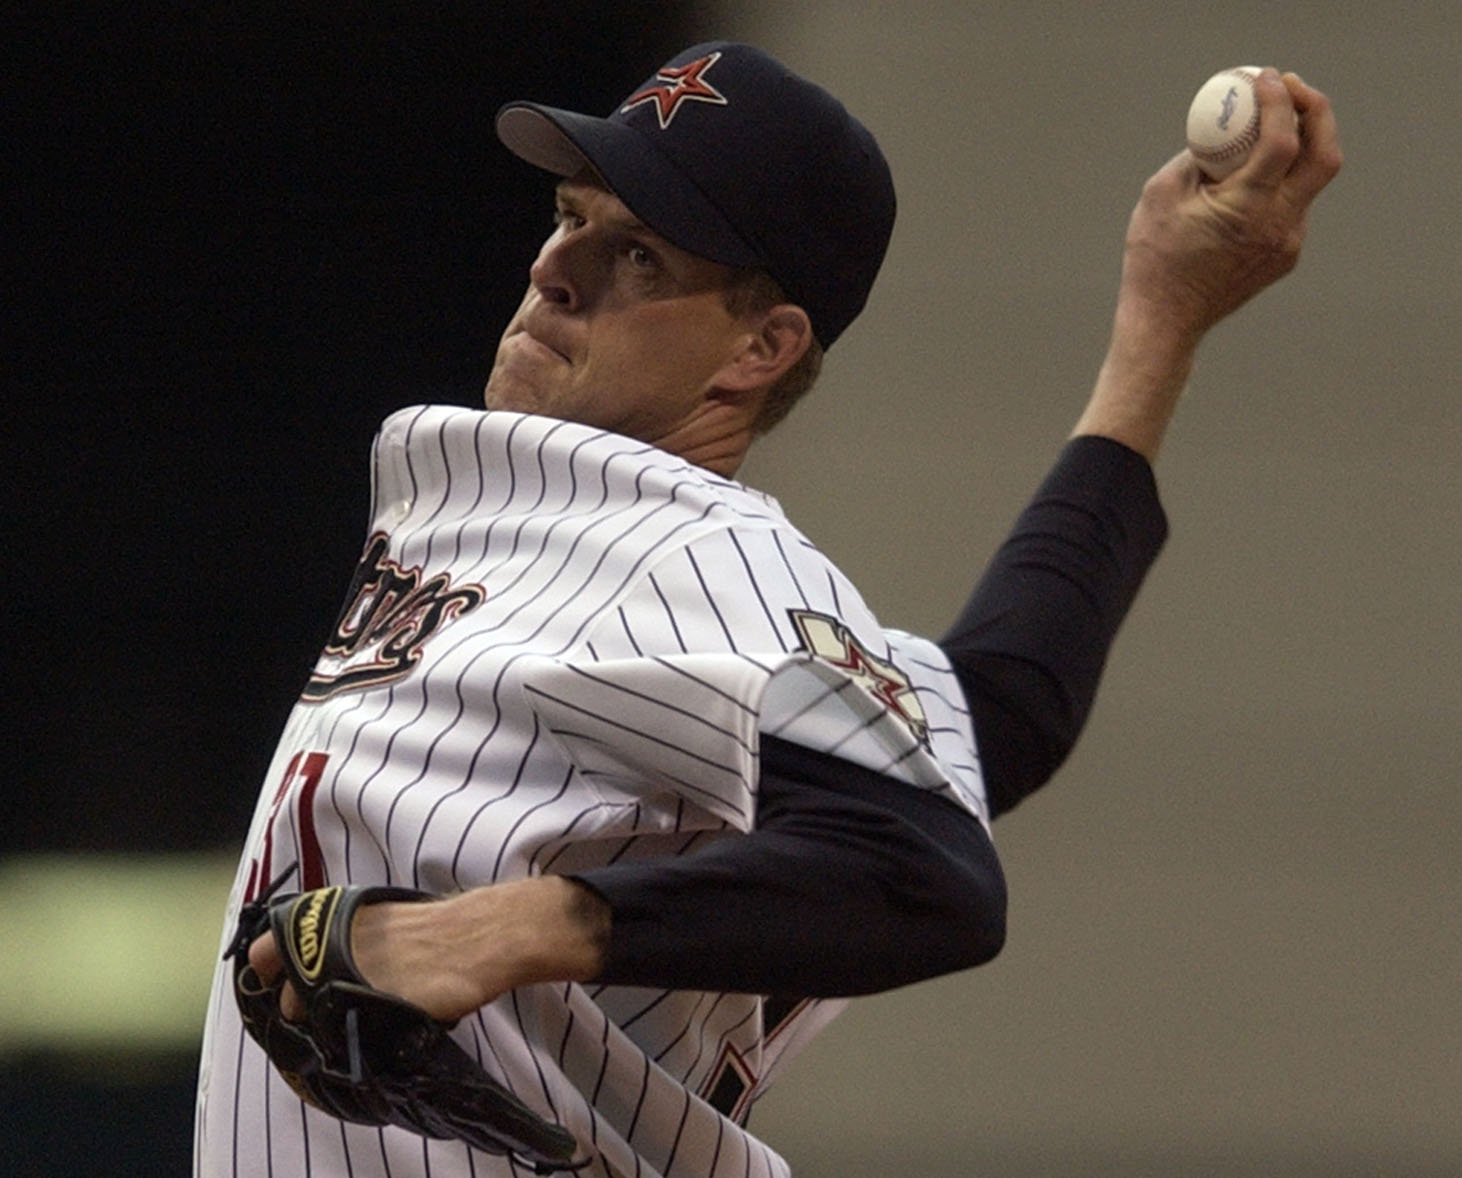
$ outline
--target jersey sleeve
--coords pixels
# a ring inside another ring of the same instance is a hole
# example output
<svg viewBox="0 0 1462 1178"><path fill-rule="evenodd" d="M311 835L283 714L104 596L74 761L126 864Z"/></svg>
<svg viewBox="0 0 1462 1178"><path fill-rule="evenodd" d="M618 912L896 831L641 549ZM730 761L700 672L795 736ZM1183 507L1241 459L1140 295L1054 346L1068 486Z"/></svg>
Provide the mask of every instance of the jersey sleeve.
<svg viewBox="0 0 1462 1178"><path fill-rule="evenodd" d="M818 551L789 528L722 529L697 539L658 562L569 656L536 660L523 676L524 689L539 721L555 736L577 769L609 800L673 796L737 830L754 825L760 739L763 732L946 797L987 820L968 713L948 660L935 644L880 627L852 586Z"/></svg>

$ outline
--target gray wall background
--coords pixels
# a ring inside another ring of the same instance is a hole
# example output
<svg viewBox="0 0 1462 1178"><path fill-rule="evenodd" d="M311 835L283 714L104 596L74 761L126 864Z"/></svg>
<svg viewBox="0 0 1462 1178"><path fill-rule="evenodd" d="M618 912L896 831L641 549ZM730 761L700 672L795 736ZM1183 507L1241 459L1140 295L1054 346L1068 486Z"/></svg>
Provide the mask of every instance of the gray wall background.
<svg viewBox="0 0 1462 1178"><path fill-rule="evenodd" d="M755 41L839 94L880 136L900 184L901 217L884 275L863 321L832 351L822 385L747 468L851 574L888 625L940 632L1075 420L1104 349L1125 221L1144 179L1179 148L1190 95L1218 67L1255 63L1294 69L1332 96L1340 118L1347 166L1317 207L1301 268L1211 334L1158 470L1174 534L1123 633L1085 739L1055 782L996 827L1012 893L1010 946L991 967L857 1003L759 1107L753 1122L809 1178L885 1175L1452 1174L1462 1172L1462 1001L1458 572L1462 254L1458 247L1458 8L1451 4L1201 4L783 3L728 3L699 31Z"/></svg>

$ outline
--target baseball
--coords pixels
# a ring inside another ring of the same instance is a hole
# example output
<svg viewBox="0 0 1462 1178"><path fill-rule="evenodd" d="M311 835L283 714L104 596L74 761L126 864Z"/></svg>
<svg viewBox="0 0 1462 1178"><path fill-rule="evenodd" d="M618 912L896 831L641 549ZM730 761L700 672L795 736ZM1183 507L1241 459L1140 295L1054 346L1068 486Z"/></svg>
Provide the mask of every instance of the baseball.
<svg viewBox="0 0 1462 1178"><path fill-rule="evenodd" d="M1205 82L1194 97L1187 116L1187 145L1204 174L1211 180L1220 180L1242 165L1259 136L1260 116L1253 82L1261 70L1254 66L1241 66L1219 72Z"/></svg>

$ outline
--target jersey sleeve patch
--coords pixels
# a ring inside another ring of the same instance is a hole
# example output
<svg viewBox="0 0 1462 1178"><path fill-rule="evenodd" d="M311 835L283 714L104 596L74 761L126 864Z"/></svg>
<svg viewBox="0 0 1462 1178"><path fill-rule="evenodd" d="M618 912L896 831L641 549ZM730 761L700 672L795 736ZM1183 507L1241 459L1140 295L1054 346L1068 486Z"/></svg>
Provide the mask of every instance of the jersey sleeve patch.
<svg viewBox="0 0 1462 1178"><path fill-rule="evenodd" d="M917 742L927 748L929 744L929 725L922 705L909 676L892 662L876 655L838 619L809 610L789 610L792 623L801 639L801 648L832 668L843 673L850 684L865 693L894 719L903 723Z"/></svg>
<svg viewBox="0 0 1462 1178"><path fill-rule="evenodd" d="M789 615L802 643L800 657L785 664L771 680L762 700L760 731L830 754L916 786L944 794L988 823L988 810L968 710L947 659L934 644L896 630L881 630L882 650L876 650L836 617L808 610L790 610Z"/></svg>

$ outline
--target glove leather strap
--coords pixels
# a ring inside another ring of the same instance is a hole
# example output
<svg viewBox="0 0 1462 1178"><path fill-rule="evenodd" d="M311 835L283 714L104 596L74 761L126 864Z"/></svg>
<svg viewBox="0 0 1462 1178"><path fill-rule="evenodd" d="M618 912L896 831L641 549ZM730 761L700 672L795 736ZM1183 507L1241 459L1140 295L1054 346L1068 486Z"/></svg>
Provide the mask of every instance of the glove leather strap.
<svg viewBox="0 0 1462 1178"><path fill-rule="evenodd" d="M303 893L286 902L277 903L269 910L271 929L280 948L286 972L297 990L305 998L326 983L341 981L365 984L351 953L349 931L355 912L361 905L385 902L422 902L434 899L429 894L409 889L389 887L331 886Z"/></svg>

